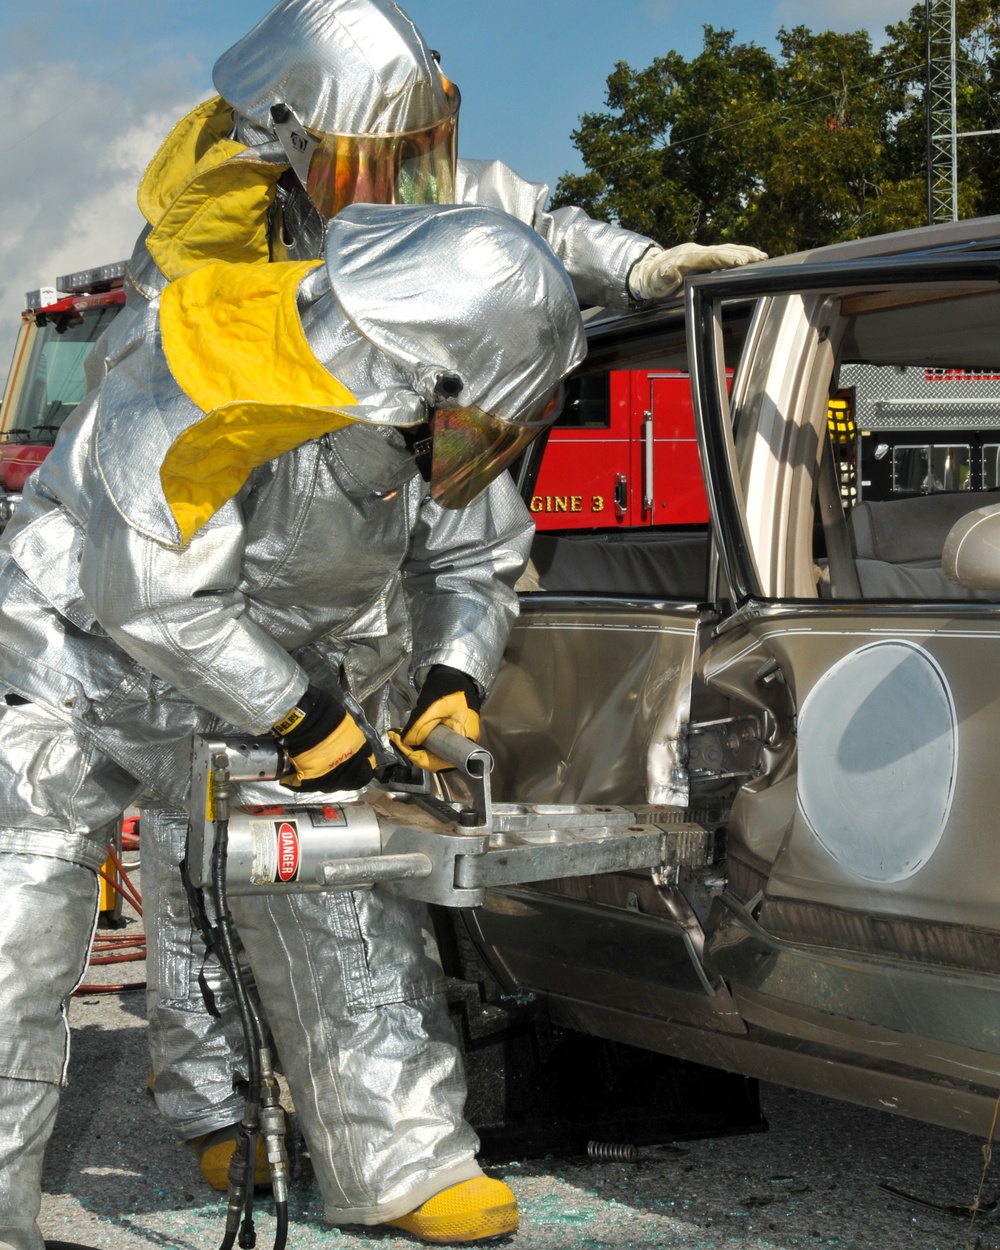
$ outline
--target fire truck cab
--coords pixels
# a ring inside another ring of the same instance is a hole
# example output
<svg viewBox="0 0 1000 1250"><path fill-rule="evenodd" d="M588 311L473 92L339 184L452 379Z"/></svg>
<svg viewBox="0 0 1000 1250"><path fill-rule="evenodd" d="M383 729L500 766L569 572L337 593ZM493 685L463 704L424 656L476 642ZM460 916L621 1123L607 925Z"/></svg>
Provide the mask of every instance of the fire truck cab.
<svg viewBox="0 0 1000 1250"><path fill-rule="evenodd" d="M11 518L27 476L45 459L66 417L82 399L86 391L85 364L95 344L125 302L124 283L125 261L58 277L55 286L28 291L9 377L0 406L0 528Z"/></svg>

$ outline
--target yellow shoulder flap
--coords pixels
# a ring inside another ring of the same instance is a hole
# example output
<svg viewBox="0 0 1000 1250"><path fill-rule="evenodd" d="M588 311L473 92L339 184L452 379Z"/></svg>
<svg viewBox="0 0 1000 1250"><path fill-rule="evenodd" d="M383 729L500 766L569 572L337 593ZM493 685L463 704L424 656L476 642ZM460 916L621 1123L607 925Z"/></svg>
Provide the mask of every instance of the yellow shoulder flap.
<svg viewBox="0 0 1000 1250"><path fill-rule="evenodd" d="M163 348L171 373L182 390L207 416L185 430L169 448L160 470L162 488L185 543L240 489L255 468L295 447L349 423L342 409L357 403L350 391L327 372L312 353L301 327L295 301L298 284L319 261L276 264L208 264L166 288L161 296L160 321Z"/></svg>
<svg viewBox="0 0 1000 1250"><path fill-rule="evenodd" d="M177 279L203 264L221 261L232 263L268 262L267 216L274 199L275 185L287 167L254 159L246 146L226 137L232 126L232 108L218 96L193 109L174 127L148 167L139 187L138 199L141 212L153 228L146 241L149 252L169 281Z"/></svg>
<svg viewBox="0 0 1000 1250"><path fill-rule="evenodd" d="M217 95L196 107L176 123L149 164L139 185L138 196L139 208L150 225L154 226L189 179L192 171L215 144L223 141L230 146L227 156L245 150L244 146L228 140L227 136L232 128L232 107Z"/></svg>

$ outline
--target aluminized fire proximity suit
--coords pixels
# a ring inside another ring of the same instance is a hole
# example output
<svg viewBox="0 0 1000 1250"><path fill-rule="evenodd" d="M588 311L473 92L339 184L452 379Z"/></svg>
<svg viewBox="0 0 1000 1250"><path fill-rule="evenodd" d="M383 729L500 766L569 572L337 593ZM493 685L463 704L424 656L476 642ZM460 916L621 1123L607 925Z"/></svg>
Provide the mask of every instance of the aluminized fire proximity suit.
<svg viewBox="0 0 1000 1250"><path fill-rule="evenodd" d="M537 234L488 209L353 206L329 230L326 265L206 266L163 291L159 319L72 416L0 544L0 883L5 901L0 953L0 1245L38 1250L39 1171L66 1062L65 1000L82 972L97 905L96 868L104 859L107 833L144 787L179 809L187 802L191 732L266 732L309 688L349 687L372 708L387 708L392 679L412 681L434 664L452 665L489 690L517 607L512 587L526 559L532 522L490 447L514 450L553 418L553 389L584 354L582 327L570 280ZM464 1082L423 908L377 888L369 892L232 899L234 915L273 1030L331 1220L376 1223L396 1218L450 1185L478 1175L475 1136L462 1119ZM436 439L429 486L399 430L429 419ZM463 440L469 453L449 462L436 437L438 427ZM456 496L449 479L471 468L481 476Z"/></svg>
<svg viewBox="0 0 1000 1250"><path fill-rule="evenodd" d="M537 230L564 263L580 303L627 307L647 293L628 282L640 263L671 255L643 236L590 218L579 208L544 211L550 188L526 181L501 162L454 159L459 97L409 18L390 0L282 0L251 32L218 60L213 77L220 94L179 121L148 169L138 199L148 223L129 264L128 303L94 362L111 368L156 321L162 287L207 262L310 259L322 253L326 221L350 200L422 199L486 205L506 211ZM223 977L211 960L206 966L175 869L184 846L187 818L166 808L143 811L142 864L148 949L150 1040L157 1104L176 1134L189 1139L228 1126L239 1118L241 1102L232 1091L233 1064L241 1045ZM275 124L274 109L283 105L299 123L307 150L317 134L326 138L303 158L294 144L291 123ZM221 1020L207 1014L198 979L205 978L223 1009ZM751 249L732 248L714 257L713 264L732 264L760 255ZM408 165L392 141L405 134L425 163Z"/></svg>

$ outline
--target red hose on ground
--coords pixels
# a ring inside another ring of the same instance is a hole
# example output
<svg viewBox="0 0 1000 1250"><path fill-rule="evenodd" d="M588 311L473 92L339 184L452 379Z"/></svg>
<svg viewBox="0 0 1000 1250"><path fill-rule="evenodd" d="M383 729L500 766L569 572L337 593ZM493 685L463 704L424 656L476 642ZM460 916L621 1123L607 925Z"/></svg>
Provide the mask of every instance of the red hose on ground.
<svg viewBox="0 0 1000 1250"><path fill-rule="evenodd" d="M90 966L142 961L146 958L146 934L126 935L98 931L95 935L89 958ZM109 844L108 851L117 871L117 879L101 869L98 875L142 917L141 894L132 881L113 845ZM146 988L145 980L127 983L107 984L80 984L73 996L114 993ZM136 851L139 845L138 819L123 822L122 839L122 850Z"/></svg>

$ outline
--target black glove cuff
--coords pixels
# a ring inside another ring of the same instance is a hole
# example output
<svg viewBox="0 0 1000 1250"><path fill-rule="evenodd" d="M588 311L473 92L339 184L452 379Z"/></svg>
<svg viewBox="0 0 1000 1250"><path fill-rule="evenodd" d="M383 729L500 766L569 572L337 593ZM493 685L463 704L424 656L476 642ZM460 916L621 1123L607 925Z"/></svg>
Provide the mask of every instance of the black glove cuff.
<svg viewBox="0 0 1000 1250"><path fill-rule="evenodd" d="M345 712L326 691L310 685L289 712L296 709L304 715L295 727L283 734L272 730L282 742L290 755L297 755L313 747L330 735L344 718Z"/></svg>

